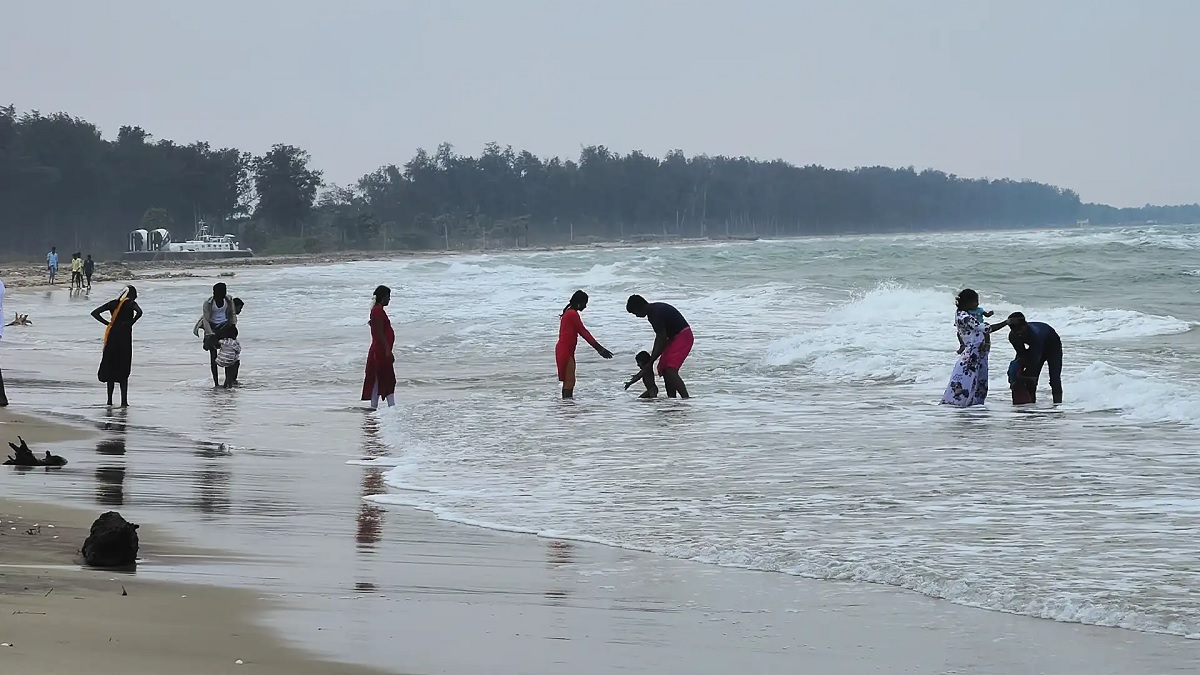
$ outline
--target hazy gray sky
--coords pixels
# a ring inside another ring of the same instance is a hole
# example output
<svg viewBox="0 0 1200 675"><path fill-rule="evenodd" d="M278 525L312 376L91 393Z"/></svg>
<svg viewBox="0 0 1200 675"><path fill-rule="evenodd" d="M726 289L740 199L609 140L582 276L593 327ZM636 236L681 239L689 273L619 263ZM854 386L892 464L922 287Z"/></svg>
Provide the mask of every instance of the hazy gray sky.
<svg viewBox="0 0 1200 675"><path fill-rule="evenodd" d="M490 139L545 155L576 157L582 145L603 144L617 151L729 154L839 167L874 165L932 167L968 176L1030 178L1075 188L1085 200L1127 205L1200 201L1200 27L1200 0L1009 0L770 0L669 2L652 0L487 0L466 1L309 0L3 0L0 4L0 102L45 112L66 111L94 122L112 139L121 124L140 124L156 137L185 142L199 139L260 153L277 141L303 146L331 182L348 183L383 164L406 162L418 146L432 150L443 139L473 155Z"/></svg>

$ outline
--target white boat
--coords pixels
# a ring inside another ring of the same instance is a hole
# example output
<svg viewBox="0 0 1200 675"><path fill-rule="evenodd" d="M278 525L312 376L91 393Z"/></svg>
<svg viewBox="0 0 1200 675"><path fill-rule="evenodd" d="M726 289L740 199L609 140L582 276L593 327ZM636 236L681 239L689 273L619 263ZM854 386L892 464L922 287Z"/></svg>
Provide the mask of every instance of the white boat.
<svg viewBox="0 0 1200 675"><path fill-rule="evenodd" d="M195 237L185 241L173 241L168 230L160 229L149 231L142 229L131 231L129 238L129 249L122 257L133 260L182 260L206 258L238 258L253 257L253 251L249 249L242 249L234 234L214 235L204 222L199 221Z"/></svg>

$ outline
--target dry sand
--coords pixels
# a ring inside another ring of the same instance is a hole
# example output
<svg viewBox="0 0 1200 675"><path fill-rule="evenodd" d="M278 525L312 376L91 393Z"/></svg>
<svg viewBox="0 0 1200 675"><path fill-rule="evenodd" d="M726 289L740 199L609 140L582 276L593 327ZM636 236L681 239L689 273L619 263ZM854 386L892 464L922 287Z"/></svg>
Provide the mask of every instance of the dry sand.
<svg viewBox="0 0 1200 675"><path fill-rule="evenodd" d="M381 672L354 666L324 662L285 644L253 619L269 605L257 593L216 587L142 581L134 574L90 570L77 566L77 550L86 535L93 513L0 499L0 654L0 672L27 675L78 673L97 675L129 675L171 673L182 675L210 675L220 673L368 674ZM165 549L145 546L143 556L162 554Z"/></svg>

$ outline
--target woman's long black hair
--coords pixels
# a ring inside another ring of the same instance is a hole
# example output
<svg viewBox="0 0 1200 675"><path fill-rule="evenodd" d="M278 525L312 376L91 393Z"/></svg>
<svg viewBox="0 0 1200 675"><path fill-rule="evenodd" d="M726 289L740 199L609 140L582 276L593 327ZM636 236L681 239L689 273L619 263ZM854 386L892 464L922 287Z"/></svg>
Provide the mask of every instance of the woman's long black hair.
<svg viewBox="0 0 1200 675"><path fill-rule="evenodd" d="M374 292L374 296L375 304L380 304L380 300L385 294L390 296L391 290L387 285L381 285L376 288Z"/></svg>
<svg viewBox="0 0 1200 675"><path fill-rule="evenodd" d="M565 315L566 311L573 308L577 309L588 302L589 296L582 290L578 290L573 293L570 300L564 308L560 316Z"/></svg>
<svg viewBox="0 0 1200 675"><path fill-rule="evenodd" d="M965 307L973 304L977 306L979 301L979 297L977 292L971 289L962 289L955 298L956 308L960 311L966 311Z"/></svg>

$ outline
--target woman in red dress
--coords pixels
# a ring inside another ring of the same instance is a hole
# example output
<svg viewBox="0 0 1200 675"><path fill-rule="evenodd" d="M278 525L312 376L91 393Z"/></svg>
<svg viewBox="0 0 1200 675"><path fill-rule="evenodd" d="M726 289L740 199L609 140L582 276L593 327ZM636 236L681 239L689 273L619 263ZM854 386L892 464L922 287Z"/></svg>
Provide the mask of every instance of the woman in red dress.
<svg viewBox="0 0 1200 675"><path fill-rule="evenodd" d="M562 398L567 399L572 398L576 380L575 350L578 342L578 337L582 336L603 358L609 359L613 357L612 353L599 344L585 327L579 314L588 304L588 296L583 290L578 290L573 295L561 314L559 339L555 350L559 381L562 382Z"/></svg>
<svg viewBox="0 0 1200 675"><path fill-rule="evenodd" d="M371 400L371 409L377 409L381 397L385 397L390 408L395 405L394 397L396 382L393 351L395 335L389 319L384 309L390 302L390 288L381 285L374 292L375 303L371 310L369 323L371 327L372 342L368 354L361 400Z"/></svg>

